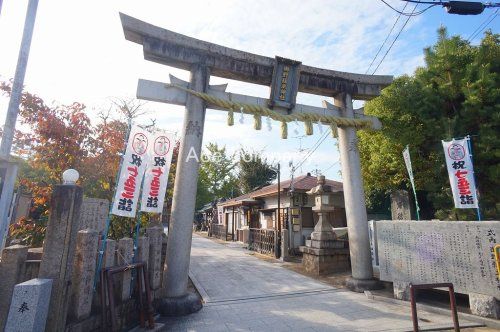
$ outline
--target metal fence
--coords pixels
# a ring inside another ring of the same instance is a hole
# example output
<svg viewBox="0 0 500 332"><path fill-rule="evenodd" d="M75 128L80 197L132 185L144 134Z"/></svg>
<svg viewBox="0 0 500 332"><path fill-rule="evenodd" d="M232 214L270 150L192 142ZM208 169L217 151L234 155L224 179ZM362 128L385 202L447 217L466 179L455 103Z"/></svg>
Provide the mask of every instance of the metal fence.
<svg viewBox="0 0 500 332"><path fill-rule="evenodd" d="M261 254L274 255L276 254L277 238L277 231L273 230L263 229L250 228L248 249L254 251L261 253Z"/></svg>

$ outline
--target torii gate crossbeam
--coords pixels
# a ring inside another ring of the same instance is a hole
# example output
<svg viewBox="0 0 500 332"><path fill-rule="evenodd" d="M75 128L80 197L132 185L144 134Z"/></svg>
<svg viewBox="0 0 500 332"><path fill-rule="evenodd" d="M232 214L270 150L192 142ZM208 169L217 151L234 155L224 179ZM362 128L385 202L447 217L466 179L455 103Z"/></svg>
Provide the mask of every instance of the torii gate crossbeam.
<svg viewBox="0 0 500 332"><path fill-rule="evenodd" d="M365 116L361 110L354 111L351 98L365 100L378 96L383 88L392 83L392 76L366 75L342 72L306 66L299 62L277 57L275 59L225 47L185 36L144 22L124 14L120 14L126 40L143 45L144 59L190 71L189 89L201 93L207 93L223 99L233 97L257 103L266 103L276 111L291 114L303 112L310 113L318 112L317 108L294 104L297 91L333 97L335 106L326 104L325 111L351 119L360 118L369 119L375 129L380 128L380 123L376 118ZM140 80L138 90L139 98L184 105L186 108L175 183L163 286L167 296L163 304L164 311L188 313L195 302L187 291L192 232L199 164L194 158L188 158L192 150L199 156L201 152L206 103L198 97L173 88L169 89L162 83ZM355 127L339 126L338 131L346 214L349 235L352 277L348 283L349 289L361 291L373 288L376 283L373 278L368 232L368 227L356 131ZM267 100L241 95L230 95L219 87L209 87L210 75L264 85L271 87L271 97ZM178 85L187 84L182 82L174 82Z"/></svg>

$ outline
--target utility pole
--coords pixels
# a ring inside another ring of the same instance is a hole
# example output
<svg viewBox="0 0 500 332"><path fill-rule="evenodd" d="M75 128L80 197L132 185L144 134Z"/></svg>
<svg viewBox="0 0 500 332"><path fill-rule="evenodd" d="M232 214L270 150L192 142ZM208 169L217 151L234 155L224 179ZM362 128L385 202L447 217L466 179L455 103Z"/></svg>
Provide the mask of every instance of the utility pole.
<svg viewBox="0 0 500 332"><path fill-rule="evenodd" d="M278 202L277 200L278 208L277 216L278 222L278 230L280 233L281 229L280 210L281 203L281 199L280 197L281 195L280 190L281 192L280 181L280 163L278 163L277 171L278 191Z"/></svg>
<svg viewBox="0 0 500 332"><path fill-rule="evenodd" d="M4 247L6 239L8 224L8 213L13 194L14 186L17 175L17 164L10 161L10 155L20 103L31 43L34 26L38 4L38 0L29 0L18 60L9 103L0 146L0 175L2 183L2 190L0 196L0 251Z"/></svg>
<svg viewBox="0 0 500 332"><path fill-rule="evenodd" d="M278 258L280 257L279 250L280 246L281 247L279 239L281 235L281 227L280 212L281 200L280 195L281 197L280 176L280 163L278 163L277 168L277 182L278 180L277 188L278 192L277 203L278 207L277 208L277 228L278 230L275 236L276 236L277 241L275 241L275 257Z"/></svg>

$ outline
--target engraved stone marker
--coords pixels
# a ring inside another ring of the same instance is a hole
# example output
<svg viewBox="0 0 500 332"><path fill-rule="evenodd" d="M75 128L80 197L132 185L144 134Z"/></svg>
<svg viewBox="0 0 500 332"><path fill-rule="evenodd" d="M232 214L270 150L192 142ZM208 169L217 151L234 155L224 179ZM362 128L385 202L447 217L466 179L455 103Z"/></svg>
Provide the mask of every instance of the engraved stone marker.
<svg viewBox="0 0 500 332"><path fill-rule="evenodd" d="M86 318L90 315L93 293L93 287L96 264L96 258L98 247L98 234L96 230L86 229L78 232L77 239L75 261L72 278L72 286L71 305L69 309L71 316L78 320Z"/></svg>
<svg viewBox="0 0 500 332"><path fill-rule="evenodd" d="M118 241L117 259L119 266L131 264L133 259L133 239L129 238L123 238ZM118 287L121 300L126 300L130 297L131 281L131 270L127 270L122 273L120 277L119 283L119 287Z"/></svg>
<svg viewBox="0 0 500 332"><path fill-rule="evenodd" d="M46 322L49 306L49 302L52 286L52 279L33 279L23 283L17 284L14 289L12 300L5 329L6 332L41 332L45 331Z"/></svg>
<svg viewBox="0 0 500 332"><path fill-rule="evenodd" d="M392 192L390 196L391 200L391 215L393 220L411 220L411 212L409 196L407 191L403 190L397 190Z"/></svg>
<svg viewBox="0 0 500 332"><path fill-rule="evenodd" d="M150 287L154 290L158 289L161 285L162 265L161 266L162 246L162 236L163 228L157 226L147 228L147 233L149 240L150 247L149 250L149 254L148 269L150 277Z"/></svg>
<svg viewBox="0 0 500 332"><path fill-rule="evenodd" d="M105 199L91 198L84 198L82 203L81 210L80 223L79 230L88 229L97 230L95 231L101 232L104 230L107 216L109 211L109 201Z"/></svg>
<svg viewBox="0 0 500 332"><path fill-rule="evenodd" d="M53 279L52 291L50 301L50 311L47 318L47 331L63 331L66 325L67 312L69 305L71 279L76 245L76 237L78 230L83 194L83 188L73 185L59 185L54 187L51 199L51 212L47 227L43 250L43 256L38 275L40 278Z"/></svg>
<svg viewBox="0 0 500 332"><path fill-rule="evenodd" d="M458 293L476 293L493 296L500 300L500 280L498 276L493 248L500 240L500 222L495 221L472 222L468 221L376 221L379 260L380 266L380 279L386 281L405 281L417 284L422 283L434 283L451 282Z"/></svg>

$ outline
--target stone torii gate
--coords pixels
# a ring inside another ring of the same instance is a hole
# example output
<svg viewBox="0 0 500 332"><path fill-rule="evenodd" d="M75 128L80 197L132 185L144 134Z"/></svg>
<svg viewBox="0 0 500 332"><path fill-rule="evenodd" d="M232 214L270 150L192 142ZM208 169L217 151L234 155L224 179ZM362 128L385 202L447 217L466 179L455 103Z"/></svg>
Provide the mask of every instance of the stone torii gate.
<svg viewBox="0 0 500 332"><path fill-rule="evenodd" d="M274 58L257 55L191 38L150 24L120 13L125 39L143 45L144 59L190 71L190 82L185 82L170 76L171 84L139 80L137 98L186 106L174 191L166 261L168 265L165 270L163 286L167 297L164 303L164 311L184 312L192 310L195 301L187 291L192 232L199 163L188 155L194 151L199 156L201 152L206 107L229 110L203 97L210 96L223 101L262 106L284 115L326 115L340 117L345 120L362 120L373 129L380 129L381 125L378 119L363 114L363 110L353 110L352 99L368 100L379 95L382 89L392 83L392 76L367 75L348 73L306 66L299 62L278 57ZM346 213L349 236L352 274L347 286L353 291L362 291L376 287L376 282L373 277L369 244L368 227L356 131L355 125L343 125L339 123L338 132ZM227 85L209 86L210 75L252 83L271 87L271 97L266 99L224 92ZM295 99L298 91L334 98L334 105L324 102L324 108L296 104ZM247 112L247 108L241 108L242 112Z"/></svg>

